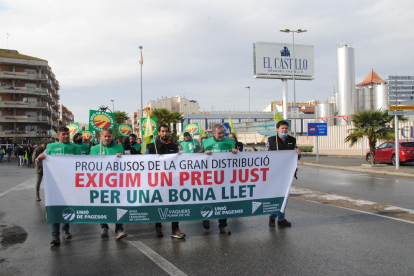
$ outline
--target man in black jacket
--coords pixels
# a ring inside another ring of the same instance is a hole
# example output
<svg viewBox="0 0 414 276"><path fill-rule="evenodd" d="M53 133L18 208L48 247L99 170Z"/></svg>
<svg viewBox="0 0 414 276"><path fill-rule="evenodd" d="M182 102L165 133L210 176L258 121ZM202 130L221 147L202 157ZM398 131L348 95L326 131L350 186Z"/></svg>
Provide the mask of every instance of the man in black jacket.
<svg viewBox="0 0 414 276"><path fill-rule="evenodd" d="M36 201L41 201L40 194L40 186L42 181L43 175L43 165L40 160L37 159L38 156L45 151L47 145L49 141L48 139L43 139L41 145L35 149L32 157L35 162L35 170L37 175L36 188Z"/></svg>
<svg viewBox="0 0 414 276"><path fill-rule="evenodd" d="M158 129L158 136L154 142L148 145L145 154L174 154L179 153L179 149L177 145L172 142L169 138L169 127L166 125L160 125ZM172 233L171 237L181 239L186 236L179 228L179 222L172 222ZM163 237L162 227L162 223L155 223L156 233L156 237Z"/></svg>
<svg viewBox="0 0 414 276"><path fill-rule="evenodd" d="M281 150L296 150L299 156L301 154L300 150L296 147L296 138L292 137L293 136L288 135L288 131L289 123L285 121L279 121L276 126L277 135L275 136L269 137L268 141L266 145L266 151ZM275 228L275 222L276 216L278 219L278 223L277 221L278 226L287 227L291 227L291 222L287 221L285 217L285 213L280 212L277 214L271 214L269 218L269 227Z"/></svg>

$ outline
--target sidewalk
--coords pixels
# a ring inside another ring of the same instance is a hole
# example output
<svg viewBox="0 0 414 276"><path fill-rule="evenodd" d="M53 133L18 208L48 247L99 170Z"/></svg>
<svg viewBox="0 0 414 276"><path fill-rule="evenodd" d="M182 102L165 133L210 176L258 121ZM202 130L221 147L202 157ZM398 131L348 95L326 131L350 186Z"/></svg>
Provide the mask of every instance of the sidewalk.
<svg viewBox="0 0 414 276"><path fill-rule="evenodd" d="M302 155L302 159L298 161L298 165L312 166L354 171L369 173L373 173L385 175L389 175L406 177L410 177L414 178L414 163L408 163L400 165L399 170L396 170L394 165L388 164L379 164L374 167L370 167L368 163L365 161L365 157L357 156L347 157L349 156L327 156L325 155L319 156L319 160L320 161L316 162L316 155Z"/></svg>

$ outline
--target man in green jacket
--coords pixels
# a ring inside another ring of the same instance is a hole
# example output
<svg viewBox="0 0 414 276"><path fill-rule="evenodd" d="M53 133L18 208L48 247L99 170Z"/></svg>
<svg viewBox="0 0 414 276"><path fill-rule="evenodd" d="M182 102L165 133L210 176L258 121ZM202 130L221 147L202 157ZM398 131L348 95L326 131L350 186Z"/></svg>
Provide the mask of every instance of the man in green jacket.
<svg viewBox="0 0 414 276"><path fill-rule="evenodd" d="M141 143L138 143L137 140L137 136L134 134L130 134L129 137L130 145L134 148L139 152L141 151L141 145L142 147Z"/></svg>
<svg viewBox="0 0 414 276"><path fill-rule="evenodd" d="M225 127L221 124L214 124L213 127L213 137L206 139L202 143L203 150L205 154L210 155L213 153L218 153L231 152L235 154L239 151L235 148L235 144L233 140L228 138L224 137L225 131ZM219 224L220 234L230 235L231 233L227 226L227 219L219 219ZM203 220L203 226L206 230L210 228L210 222L207 220Z"/></svg>
<svg viewBox="0 0 414 276"><path fill-rule="evenodd" d="M79 145L81 148L81 155L89 155L90 149L90 145L85 143L83 143L82 134L83 133L76 133L73 137L73 143Z"/></svg>
<svg viewBox="0 0 414 276"><path fill-rule="evenodd" d="M180 151L182 151L186 153L196 153L198 152L200 147L198 141L193 139L192 138L189 132L185 132L183 135L184 139L180 144Z"/></svg>
<svg viewBox="0 0 414 276"><path fill-rule="evenodd" d="M58 137L59 142L48 144L45 151L46 153L42 153L37 156L37 162L40 163L44 159L45 159L47 155L80 155L80 147L70 142L70 135L69 130L66 126L61 126L58 130L58 134L57 139ZM54 245L60 245L60 239L59 235L60 235L59 229L60 227L60 223L52 223L52 240L50 243ZM63 238L67 239L71 239L73 237L69 231L69 223L65 223L62 228L63 232Z"/></svg>
<svg viewBox="0 0 414 276"><path fill-rule="evenodd" d="M106 128L102 130L100 138L102 142L102 154L101 154L100 144L92 147L91 150L90 155L117 155L115 156L120 157L124 154L124 150L123 146L114 142L112 129ZM124 232L123 224L116 224L115 227L116 240L124 239L128 234ZM101 238L107 238L109 237L108 233L109 227L107 223L100 224L102 230L101 234Z"/></svg>

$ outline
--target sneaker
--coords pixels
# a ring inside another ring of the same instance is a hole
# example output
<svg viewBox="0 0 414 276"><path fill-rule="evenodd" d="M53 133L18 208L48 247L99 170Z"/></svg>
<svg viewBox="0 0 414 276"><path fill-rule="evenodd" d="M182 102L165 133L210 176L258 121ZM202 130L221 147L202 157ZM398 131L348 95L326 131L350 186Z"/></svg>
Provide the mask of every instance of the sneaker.
<svg viewBox="0 0 414 276"><path fill-rule="evenodd" d="M224 228L220 228L220 234L229 235L231 234L231 231L227 228L229 227L222 227Z"/></svg>
<svg viewBox="0 0 414 276"><path fill-rule="evenodd" d="M156 227L156 232L155 233L156 237L160 237L159 238L163 237L162 227Z"/></svg>
<svg viewBox="0 0 414 276"><path fill-rule="evenodd" d="M52 239L50 243L51 244L56 245L54 246L60 245L60 240L59 236L52 236Z"/></svg>
<svg viewBox="0 0 414 276"><path fill-rule="evenodd" d="M269 218L269 227L274 228L275 228L276 224L275 226L275 219Z"/></svg>
<svg viewBox="0 0 414 276"><path fill-rule="evenodd" d="M182 233L180 229L174 229L176 230L172 230L172 234L171 237L173 238L182 239L186 237L187 236L183 233Z"/></svg>
<svg viewBox="0 0 414 276"><path fill-rule="evenodd" d="M41 198L38 196L36 196L36 201L41 201Z"/></svg>
<svg viewBox="0 0 414 276"><path fill-rule="evenodd" d="M287 221L286 219L282 220L277 222L278 226L287 227L291 227L291 222Z"/></svg>
<svg viewBox="0 0 414 276"><path fill-rule="evenodd" d="M71 239L72 237L71 232L70 234L69 230L63 230L63 238L66 239Z"/></svg>
<svg viewBox="0 0 414 276"><path fill-rule="evenodd" d="M119 240L127 237L129 235L122 230L118 230L116 233L116 240Z"/></svg>
<svg viewBox="0 0 414 276"><path fill-rule="evenodd" d="M210 229L210 221L208 220L204 220L203 223L203 227L206 229Z"/></svg>
<svg viewBox="0 0 414 276"><path fill-rule="evenodd" d="M104 227L103 229L102 227L101 238L108 238L109 237L108 232L108 228Z"/></svg>

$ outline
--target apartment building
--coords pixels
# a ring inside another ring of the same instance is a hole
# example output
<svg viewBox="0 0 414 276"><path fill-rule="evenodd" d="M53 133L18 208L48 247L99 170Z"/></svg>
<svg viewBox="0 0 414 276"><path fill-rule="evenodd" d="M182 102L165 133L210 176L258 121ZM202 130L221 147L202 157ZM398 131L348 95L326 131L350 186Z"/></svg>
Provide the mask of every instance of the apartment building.
<svg viewBox="0 0 414 276"><path fill-rule="evenodd" d="M59 84L49 65L47 60L21 54L15 50L10 50L0 49L0 144L12 143L14 138L19 137L21 142L30 142L37 141L45 137L49 137L48 130L57 128L60 117L59 102Z"/></svg>
<svg viewBox="0 0 414 276"><path fill-rule="evenodd" d="M61 104L59 104L59 108L60 120L62 125L68 125L72 123L74 123L74 116L72 112L65 106Z"/></svg>

